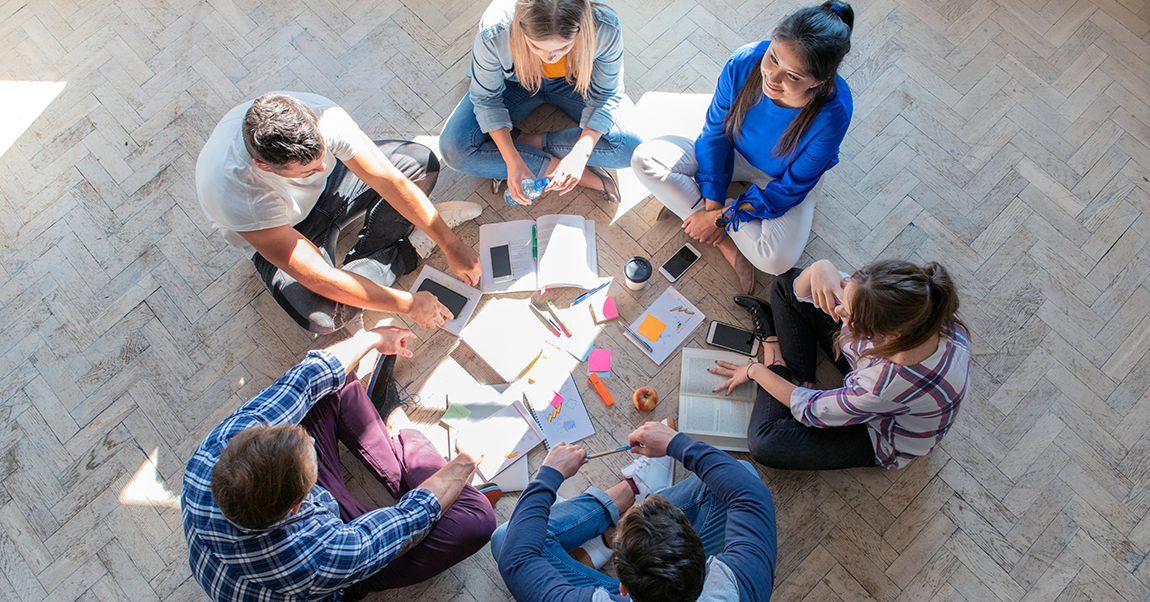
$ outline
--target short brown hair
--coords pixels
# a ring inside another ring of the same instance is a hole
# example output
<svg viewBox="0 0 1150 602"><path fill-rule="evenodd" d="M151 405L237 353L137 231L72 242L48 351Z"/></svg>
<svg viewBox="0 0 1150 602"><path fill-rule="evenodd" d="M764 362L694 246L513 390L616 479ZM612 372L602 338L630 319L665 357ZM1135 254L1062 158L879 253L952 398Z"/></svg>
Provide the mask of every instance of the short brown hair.
<svg viewBox="0 0 1150 602"><path fill-rule="evenodd" d="M294 163L306 165L322 157L324 153L324 142L318 127L316 114L303 102L285 94L269 93L255 100L245 115L242 128L245 147L251 156L275 168L282 168Z"/></svg>
<svg viewBox="0 0 1150 602"><path fill-rule="evenodd" d="M687 602L696 600L702 592L706 573L706 559L702 541L682 511L663 495L654 494L632 507L619 521L614 546L618 579L627 589L633 600L645 602Z"/></svg>
<svg viewBox="0 0 1150 602"><path fill-rule="evenodd" d="M849 329L844 329L839 336L850 341L861 341L894 334L894 338L863 351L861 355L888 358L897 353L915 348L942 331L952 323L962 324L956 315L959 308L958 290L944 267L937 263L930 262L922 266L900 259L882 259L868 264L854 273L850 279L854 285L850 300Z"/></svg>
<svg viewBox="0 0 1150 602"><path fill-rule="evenodd" d="M293 508L300 504L315 485L315 468L311 450L313 446L310 436L300 425L291 424L266 427L251 427L235 435L221 454L212 471L212 490L215 501L227 519L244 528L255 529L265 528L282 519Z"/></svg>

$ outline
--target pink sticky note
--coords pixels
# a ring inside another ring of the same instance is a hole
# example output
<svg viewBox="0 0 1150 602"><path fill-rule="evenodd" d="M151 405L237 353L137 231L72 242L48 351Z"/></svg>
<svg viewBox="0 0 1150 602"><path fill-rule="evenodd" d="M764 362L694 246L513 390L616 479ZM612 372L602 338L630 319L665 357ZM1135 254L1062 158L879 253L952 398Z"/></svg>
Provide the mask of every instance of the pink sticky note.
<svg viewBox="0 0 1150 602"><path fill-rule="evenodd" d="M613 296L608 295L602 302L597 302L593 307L593 312L595 315L596 322L603 322L618 317L618 313Z"/></svg>
<svg viewBox="0 0 1150 602"><path fill-rule="evenodd" d="M551 401L551 405L556 408L559 408L562 404L564 400L562 396L555 392L553 399Z"/></svg>
<svg viewBox="0 0 1150 602"><path fill-rule="evenodd" d="M618 317L618 313L613 296L608 295L606 298L603 305L603 318L608 319Z"/></svg>
<svg viewBox="0 0 1150 602"><path fill-rule="evenodd" d="M611 369L611 350L607 349L595 349L590 353L589 360L589 370L593 372L609 372Z"/></svg>

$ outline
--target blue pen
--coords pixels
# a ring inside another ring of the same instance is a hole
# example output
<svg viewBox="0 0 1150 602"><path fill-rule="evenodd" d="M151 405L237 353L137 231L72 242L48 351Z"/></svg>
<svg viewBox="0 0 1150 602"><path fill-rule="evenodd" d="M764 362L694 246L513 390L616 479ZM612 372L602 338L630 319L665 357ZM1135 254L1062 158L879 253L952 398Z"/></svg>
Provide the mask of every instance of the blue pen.
<svg viewBox="0 0 1150 602"><path fill-rule="evenodd" d="M588 455L587 458L590 459L612 454L632 449L630 445L626 445L615 448L615 449Z"/></svg>
<svg viewBox="0 0 1150 602"><path fill-rule="evenodd" d="M608 285L611 281L608 281L589 291L577 297L571 305L575 305L579 303Z"/></svg>

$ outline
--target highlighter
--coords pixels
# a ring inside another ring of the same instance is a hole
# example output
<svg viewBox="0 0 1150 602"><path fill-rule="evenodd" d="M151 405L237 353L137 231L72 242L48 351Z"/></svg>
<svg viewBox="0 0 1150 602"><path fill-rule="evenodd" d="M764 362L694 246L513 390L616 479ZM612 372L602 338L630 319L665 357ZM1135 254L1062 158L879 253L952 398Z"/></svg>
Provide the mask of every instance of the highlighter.
<svg viewBox="0 0 1150 602"><path fill-rule="evenodd" d="M602 381L598 374L592 372L589 377L591 382L598 393L603 398L605 405L609 406L613 405L614 400Z"/></svg>

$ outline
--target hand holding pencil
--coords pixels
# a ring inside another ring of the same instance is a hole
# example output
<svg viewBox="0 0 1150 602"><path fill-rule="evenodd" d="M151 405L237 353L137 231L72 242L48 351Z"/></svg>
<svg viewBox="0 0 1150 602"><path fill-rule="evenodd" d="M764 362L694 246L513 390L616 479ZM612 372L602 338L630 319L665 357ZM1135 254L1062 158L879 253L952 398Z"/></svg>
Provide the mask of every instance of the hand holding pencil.
<svg viewBox="0 0 1150 602"><path fill-rule="evenodd" d="M579 468L587 462L587 454L585 449L580 446L561 442L551 448L544 461L543 466L548 466L560 472L566 480L578 472Z"/></svg>

